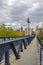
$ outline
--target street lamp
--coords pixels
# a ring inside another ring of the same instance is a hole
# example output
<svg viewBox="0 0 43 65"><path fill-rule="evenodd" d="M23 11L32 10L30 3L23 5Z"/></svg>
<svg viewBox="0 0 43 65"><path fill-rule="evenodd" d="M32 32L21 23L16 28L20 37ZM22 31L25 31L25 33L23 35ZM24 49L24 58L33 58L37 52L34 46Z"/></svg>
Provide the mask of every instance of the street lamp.
<svg viewBox="0 0 43 65"><path fill-rule="evenodd" d="M29 18L27 18L28 28L28 36L29 34L29 22L30 24Z"/></svg>

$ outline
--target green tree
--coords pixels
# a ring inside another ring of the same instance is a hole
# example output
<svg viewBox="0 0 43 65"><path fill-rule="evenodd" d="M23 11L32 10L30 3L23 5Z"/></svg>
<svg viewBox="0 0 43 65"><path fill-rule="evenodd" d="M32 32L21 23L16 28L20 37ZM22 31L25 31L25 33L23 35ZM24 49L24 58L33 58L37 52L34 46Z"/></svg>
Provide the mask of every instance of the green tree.
<svg viewBox="0 0 43 65"><path fill-rule="evenodd" d="M0 27L0 37L7 37L12 36L10 37L15 36L22 36L22 35L19 31L15 31L11 28L6 28L5 24L2 24Z"/></svg>

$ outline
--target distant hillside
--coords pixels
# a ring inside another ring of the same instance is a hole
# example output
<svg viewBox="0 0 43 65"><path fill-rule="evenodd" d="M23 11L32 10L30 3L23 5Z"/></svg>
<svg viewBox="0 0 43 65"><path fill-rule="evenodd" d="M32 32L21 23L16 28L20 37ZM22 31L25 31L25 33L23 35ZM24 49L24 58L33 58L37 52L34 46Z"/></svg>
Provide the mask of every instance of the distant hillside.
<svg viewBox="0 0 43 65"><path fill-rule="evenodd" d="M0 37L7 37L12 36L10 37L15 36L22 36L22 35L19 31L15 31L11 28L6 28L5 24L1 24L3 25L0 25Z"/></svg>

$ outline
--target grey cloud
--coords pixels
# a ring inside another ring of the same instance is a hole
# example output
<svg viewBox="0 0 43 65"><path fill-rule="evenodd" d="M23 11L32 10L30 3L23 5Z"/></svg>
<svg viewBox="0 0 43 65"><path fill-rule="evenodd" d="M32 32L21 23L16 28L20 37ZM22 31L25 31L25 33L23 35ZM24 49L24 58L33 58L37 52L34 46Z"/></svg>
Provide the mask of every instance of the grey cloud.
<svg viewBox="0 0 43 65"><path fill-rule="evenodd" d="M29 1L27 0L24 1L24 3L21 2L23 0L15 0L12 5L10 6L7 4L7 0L0 0L0 23L6 23L7 21L8 23L17 23L18 24L19 23L21 25L27 27L27 17L29 17L30 20L30 22L33 22L31 24L34 25L33 23L35 23L36 26L37 22L40 22L43 21L43 0L29 0ZM32 5L38 3L40 5L37 7L36 8ZM17 28L19 28L19 26L17 25L13 27L16 28L16 26L17 26ZM33 10L31 10L33 8ZM35 8L35 9L34 9Z"/></svg>
<svg viewBox="0 0 43 65"><path fill-rule="evenodd" d="M38 3L36 2L43 3L43 0L32 0L32 2Z"/></svg>
<svg viewBox="0 0 43 65"><path fill-rule="evenodd" d="M35 10L31 13L32 12L28 13L28 14L30 18L31 21L34 22L39 22L43 21L43 5L39 3L40 7L39 5L39 8L35 8L37 9Z"/></svg>
<svg viewBox="0 0 43 65"><path fill-rule="evenodd" d="M23 16L22 15L27 9L28 7L25 5L24 4L20 4L20 6L15 7L17 8L14 7L12 8L11 13L11 17L13 21L16 20L14 21L22 20Z"/></svg>

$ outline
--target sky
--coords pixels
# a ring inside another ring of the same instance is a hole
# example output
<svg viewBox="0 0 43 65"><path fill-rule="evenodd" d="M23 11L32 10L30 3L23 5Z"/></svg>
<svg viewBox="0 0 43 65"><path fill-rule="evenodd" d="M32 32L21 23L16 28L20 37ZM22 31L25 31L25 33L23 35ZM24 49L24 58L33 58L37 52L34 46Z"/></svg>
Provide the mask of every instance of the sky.
<svg viewBox="0 0 43 65"><path fill-rule="evenodd" d="M15 29L20 29L21 25L22 26L25 28L29 27L28 26L27 19L28 17L30 22L29 25L31 28L35 28L40 22L43 22L43 0L0 0L0 24L4 24L3 23L7 25L9 27L11 27Z"/></svg>

